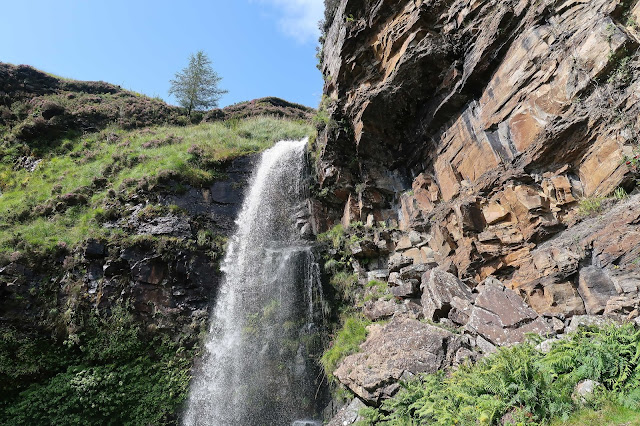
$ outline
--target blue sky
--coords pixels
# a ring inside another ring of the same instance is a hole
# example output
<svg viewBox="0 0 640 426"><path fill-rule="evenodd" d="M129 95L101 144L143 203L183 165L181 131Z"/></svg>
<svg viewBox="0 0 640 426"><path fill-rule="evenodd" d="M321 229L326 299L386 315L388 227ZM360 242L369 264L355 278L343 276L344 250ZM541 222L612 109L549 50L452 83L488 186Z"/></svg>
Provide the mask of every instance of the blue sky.
<svg viewBox="0 0 640 426"><path fill-rule="evenodd" d="M102 80L152 96L159 96L172 104L176 101L168 96L169 80L188 63L188 55L202 49L213 62L213 66L223 79L220 86L230 92L220 100L221 106L265 96L275 96L314 107L318 105L322 90L322 76L316 68L315 48L318 36L317 25L323 14L323 0L153 0L4 0L0 17L0 62L29 65L60 76L83 80Z"/></svg>

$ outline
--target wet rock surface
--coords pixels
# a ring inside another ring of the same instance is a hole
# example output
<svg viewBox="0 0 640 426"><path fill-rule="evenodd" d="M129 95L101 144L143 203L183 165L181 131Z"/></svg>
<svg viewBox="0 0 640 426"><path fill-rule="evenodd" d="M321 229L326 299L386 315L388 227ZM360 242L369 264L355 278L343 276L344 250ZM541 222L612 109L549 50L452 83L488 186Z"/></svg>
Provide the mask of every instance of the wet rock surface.
<svg viewBox="0 0 640 426"><path fill-rule="evenodd" d="M192 188L181 194L163 191L137 194L135 199L139 204L124 206L125 215L116 222L105 222L106 226L120 229L132 236L137 236L138 240L113 240L88 239L84 245L71 251L65 247L60 247L58 256L35 263L27 258L16 258L0 268L0 321L18 328L27 325L32 328L48 311L57 307L41 308L42 298L37 295L52 293L46 300L53 300L60 306L70 306L79 311L90 308L108 311L112 305L128 301L138 317L147 327L170 330L175 335L195 343L200 330L206 327L209 307L216 293L221 277L217 264L222 254L222 246L216 246L212 240L198 241L198 230L206 229L212 237L223 239L233 230L233 224L243 198L243 190L252 170L254 157L236 159L228 165L228 179L234 189L226 203L220 203L206 195L208 191ZM179 213L148 217L143 213L146 206L153 205L162 210L172 204L184 206Z"/></svg>

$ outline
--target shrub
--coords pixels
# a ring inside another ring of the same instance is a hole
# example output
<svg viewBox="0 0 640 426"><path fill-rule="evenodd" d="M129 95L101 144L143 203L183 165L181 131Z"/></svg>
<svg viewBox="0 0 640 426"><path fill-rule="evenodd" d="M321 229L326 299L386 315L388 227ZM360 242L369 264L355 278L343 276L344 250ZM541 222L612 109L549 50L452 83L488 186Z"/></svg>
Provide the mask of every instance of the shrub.
<svg viewBox="0 0 640 426"><path fill-rule="evenodd" d="M151 336L143 334L125 307L116 307L110 315L90 314L77 338L67 340L67 346L51 340L21 335L14 330L5 328L0 335L0 390L0 423L8 425L95 425L152 424L157 425L175 423L175 415L179 406L186 397L190 376L189 372L192 353L161 335ZM16 350L19 356L13 357Z"/></svg>
<svg viewBox="0 0 640 426"><path fill-rule="evenodd" d="M538 341L532 341L512 347L502 349L472 366L464 366L449 375L444 372L422 376L403 384L403 389L392 399L384 402L380 409L367 409L362 414L366 417L365 424L405 424L462 425L497 424L507 412L515 419L525 419L527 424L544 424L555 418L566 419L571 412L579 408L580 401L575 401L572 396L575 386L580 380L589 379L602 383L606 392L620 404L627 407L637 409L640 399L640 332L632 323L620 326L609 326L601 329L592 327L581 328L569 339L558 340L547 355L534 348Z"/></svg>

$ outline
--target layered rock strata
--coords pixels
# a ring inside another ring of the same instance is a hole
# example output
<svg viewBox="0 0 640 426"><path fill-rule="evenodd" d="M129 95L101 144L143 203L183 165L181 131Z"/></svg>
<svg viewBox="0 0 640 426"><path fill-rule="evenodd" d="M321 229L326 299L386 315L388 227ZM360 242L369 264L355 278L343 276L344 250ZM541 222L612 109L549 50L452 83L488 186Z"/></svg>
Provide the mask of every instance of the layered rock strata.
<svg viewBox="0 0 640 426"><path fill-rule="evenodd" d="M373 321L391 319L389 325L373 329L360 354L346 358L336 377L370 405L394 394L394 381L427 369L408 367L399 372L397 359L389 350L386 358L379 352L398 323L415 325L425 320L459 333L470 358L522 341L528 332L550 335L571 331L580 323L631 320L638 317L640 266L640 195L636 195L637 170L626 161L640 150L640 61L640 4L636 1L584 1L518 0L497 2L462 0L429 1L340 0L322 49L322 68L325 78L323 106L331 118L317 138L317 198L314 205L314 227L319 233L339 223L359 238L349 249L361 286L373 279L389 285L385 297L369 294L362 313ZM439 339L416 330L425 339L407 351L428 347ZM455 364L464 351L436 367Z"/></svg>
<svg viewBox="0 0 640 426"><path fill-rule="evenodd" d="M620 188L633 191L636 174L623 160L638 147L639 72L637 54L640 5L621 1L514 1L500 2L457 0L443 1L377 1L345 0L340 3L326 37L323 66L328 110L333 120L318 139L320 153L317 170L320 191L315 211L317 231L341 222L344 226L357 221L373 225L383 221L405 232L389 249L421 263L436 261L461 277L478 283L492 274L522 293L538 313L574 314L603 312L606 298L622 292L592 269L580 272L583 267L603 268L614 262L617 274L634 266L632 248L639 243L635 219L619 217L624 230L624 258L590 262L591 248L588 241L579 249L586 253L546 251L549 265L542 265L542 244L588 217L579 207L591 203L600 209L601 198ZM567 272L551 273L560 264L566 264Z"/></svg>

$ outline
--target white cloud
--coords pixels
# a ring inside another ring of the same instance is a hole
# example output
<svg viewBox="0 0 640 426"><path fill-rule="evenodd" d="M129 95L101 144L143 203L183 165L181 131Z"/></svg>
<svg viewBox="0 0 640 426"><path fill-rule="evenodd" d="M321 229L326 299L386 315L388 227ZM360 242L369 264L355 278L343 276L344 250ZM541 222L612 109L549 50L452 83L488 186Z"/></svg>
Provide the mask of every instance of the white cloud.
<svg viewBox="0 0 640 426"><path fill-rule="evenodd" d="M278 25L283 33L294 38L301 43L317 41L319 35L318 22L323 18L324 10L324 4L323 0L260 0L260 2L270 4L277 9L279 16Z"/></svg>

